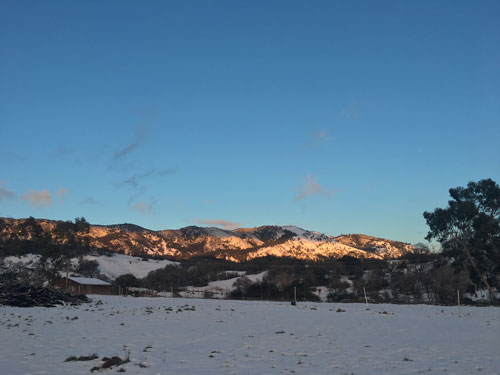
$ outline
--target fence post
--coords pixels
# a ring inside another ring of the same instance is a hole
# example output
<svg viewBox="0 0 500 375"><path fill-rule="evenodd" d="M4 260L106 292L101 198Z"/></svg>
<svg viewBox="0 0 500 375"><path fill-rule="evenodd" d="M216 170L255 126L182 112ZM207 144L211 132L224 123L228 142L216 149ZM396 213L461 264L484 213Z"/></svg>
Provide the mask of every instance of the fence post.
<svg viewBox="0 0 500 375"><path fill-rule="evenodd" d="M294 299L291 304L295 306L297 302L296 293L296 288L294 285Z"/></svg>
<svg viewBox="0 0 500 375"><path fill-rule="evenodd" d="M461 317L460 299L460 293L458 288L457 290L457 295L458 311L458 316Z"/></svg>
<svg viewBox="0 0 500 375"><path fill-rule="evenodd" d="M366 309L368 309L368 302L366 292L365 287L363 287L364 296L365 300Z"/></svg>

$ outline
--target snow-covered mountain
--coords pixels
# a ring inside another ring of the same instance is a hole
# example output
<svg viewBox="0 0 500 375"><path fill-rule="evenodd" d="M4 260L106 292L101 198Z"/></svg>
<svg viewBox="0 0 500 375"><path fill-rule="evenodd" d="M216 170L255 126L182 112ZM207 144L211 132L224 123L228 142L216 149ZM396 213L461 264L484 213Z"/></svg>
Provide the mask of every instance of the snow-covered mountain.
<svg viewBox="0 0 500 375"><path fill-rule="evenodd" d="M186 259L191 257L208 255L235 261L242 261L265 256L290 257L308 260L316 260L327 257L339 258L343 256L380 259L397 258L408 252L413 251L413 246L409 244L357 234L334 237L317 232L305 230L294 226L266 226L228 230L212 227L204 227L190 226L176 230L153 231L131 224L120 224L116 225L91 225L88 233L79 235L95 248L105 249L130 255L152 255L176 259ZM20 237L18 228L24 219L4 219L0 223L0 240L5 241L14 236ZM38 219L37 222L48 235L54 236L55 221Z"/></svg>
<svg viewBox="0 0 500 375"><path fill-rule="evenodd" d="M393 241L381 238L374 237L361 234L350 234L348 235L341 235L335 238L336 241L343 244L360 249L371 253L380 255L385 258L397 258L404 254L413 252L415 248L412 244L397 241Z"/></svg>

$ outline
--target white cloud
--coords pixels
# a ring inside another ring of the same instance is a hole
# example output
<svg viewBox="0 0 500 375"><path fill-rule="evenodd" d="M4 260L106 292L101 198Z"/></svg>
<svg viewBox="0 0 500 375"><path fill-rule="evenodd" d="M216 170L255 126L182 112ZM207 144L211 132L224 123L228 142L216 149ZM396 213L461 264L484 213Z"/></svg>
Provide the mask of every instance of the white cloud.
<svg viewBox="0 0 500 375"><path fill-rule="evenodd" d="M304 184L300 189L299 194L295 197L295 201L301 200L308 196L315 195L323 195L329 197L335 192L332 190L326 190L323 186L318 183L316 178L308 174L306 177L306 180Z"/></svg>
<svg viewBox="0 0 500 375"><path fill-rule="evenodd" d="M311 137L311 135L307 138L309 138L308 142L303 145L302 150L303 152L318 147L325 143L329 143L332 139L328 131L323 129L314 132Z"/></svg>
<svg viewBox="0 0 500 375"><path fill-rule="evenodd" d="M64 199L65 197L69 192L68 190L64 188L61 188L56 191L56 195L60 202L63 203L64 203Z"/></svg>
<svg viewBox="0 0 500 375"><path fill-rule="evenodd" d="M15 198L15 193L12 191L7 189L0 185L0 200L7 199L11 199Z"/></svg>
<svg viewBox="0 0 500 375"><path fill-rule="evenodd" d="M326 141L330 140L330 137L327 131L325 130L320 130L315 133L314 132L314 137L317 141L321 142L322 141Z"/></svg>
<svg viewBox="0 0 500 375"><path fill-rule="evenodd" d="M141 213L152 215L153 213L153 209L152 205L145 202L138 202L132 206L134 209Z"/></svg>
<svg viewBox="0 0 500 375"><path fill-rule="evenodd" d="M49 206L53 204L53 199L51 195L50 191L46 190L36 191L32 189L28 192L24 194L21 195L21 199L31 201L32 204L37 207Z"/></svg>
<svg viewBox="0 0 500 375"><path fill-rule="evenodd" d="M341 109L341 115L344 117L349 119L359 117L359 116L361 112L361 105L359 101L355 100L351 100L346 106Z"/></svg>
<svg viewBox="0 0 500 375"><path fill-rule="evenodd" d="M203 220L196 220L194 221L198 224L205 225L209 225L213 226L222 227L223 229L230 230L238 228L242 225L241 224L237 222L233 222L221 219L205 219Z"/></svg>

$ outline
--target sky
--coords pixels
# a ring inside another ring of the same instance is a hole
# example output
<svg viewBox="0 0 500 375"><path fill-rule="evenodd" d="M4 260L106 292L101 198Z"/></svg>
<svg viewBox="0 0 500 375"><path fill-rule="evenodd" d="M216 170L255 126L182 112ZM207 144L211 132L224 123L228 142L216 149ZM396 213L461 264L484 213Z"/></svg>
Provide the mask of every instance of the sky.
<svg viewBox="0 0 500 375"><path fill-rule="evenodd" d="M496 1L199 1L43 1L3 0L0 5L0 217L72 220L83 215L92 224L132 223L155 230L195 225L227 228L267 225L294 225L332 235L360 233L413 243L422 242L428 230L422 213L448 204L448 189L489 177L500 183L500 2Z"/></svg>

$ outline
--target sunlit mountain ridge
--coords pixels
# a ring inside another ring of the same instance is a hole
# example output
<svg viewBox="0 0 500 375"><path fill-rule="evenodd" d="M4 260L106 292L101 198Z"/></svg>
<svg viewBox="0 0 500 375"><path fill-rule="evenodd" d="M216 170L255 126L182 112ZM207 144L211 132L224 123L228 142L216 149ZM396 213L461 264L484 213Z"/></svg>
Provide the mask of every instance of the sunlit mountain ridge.
<svg viewBox="0 0 500 375"><path fill-rule="evenodd" d="M187 259L197 256L207 256L239 262L267 256L287 257L305 260L319 260L325 258L338 258L349 256L357 258L390 259L398 258L416 249L411 244L359 234L348 234L335 237L293 226L265 226L227 230L215 227L188 226L181 229L154 231L132 224L125 223L112 225L90 225L87 232L75 234L77 238L91 249L100 249L132 255L142 255L163 257L171 259ZM0 240L5 242L13 238L23 238L29 240L33 234L21 228L27 219L19 219L1 218ZM56 229L58 221L42 219L35 219L45 234L53 239L58 235Z"/></svg>

